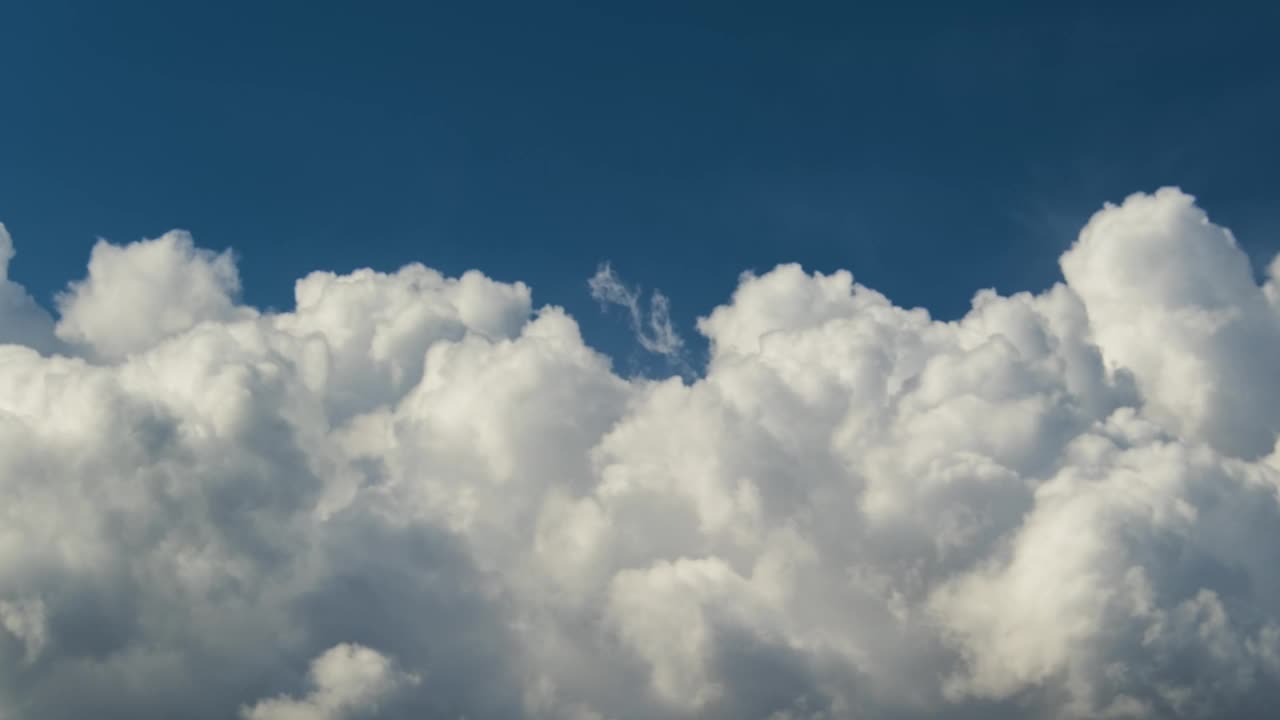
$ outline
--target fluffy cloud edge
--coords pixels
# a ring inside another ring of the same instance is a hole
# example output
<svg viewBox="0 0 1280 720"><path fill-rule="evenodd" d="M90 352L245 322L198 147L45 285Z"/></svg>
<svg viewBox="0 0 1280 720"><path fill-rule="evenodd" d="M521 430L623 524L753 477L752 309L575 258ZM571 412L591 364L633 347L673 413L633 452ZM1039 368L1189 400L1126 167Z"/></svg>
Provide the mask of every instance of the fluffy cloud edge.
<svg viewBox="0 0 1280 720"><path fill-rule="evenodd" d="M133 717L235 713L252 720L378 716L905 718L909 717L1245 717L1271 705L1280 668L1280 575L1265 551L1280 541L1280 399L1269 361L1280 349L1276 267L1259 287L1235 239L1178 190L1166 189L1099 210L1061 260L1065 282L1038 294L978 292L968 315L948 324L896 305L843 271L826 275L787 265L742 279L731 300L698 321L712 354L700 378L619 378L561 308L533 309L529 287L410 265L394 273L312 274L298 281L294 311L268 314L238 304L234 256L201 250L182 232L125 246L95 246L87 277L59 298L59 319L32 314L25 291L3 275L0 346L0 488L13 499L0 515L0 712L16 717ZM641 335L672 351L666 305L644 316L637 293L604 267L591 284L597 299L622 305ZM0 229L1 270L13 245ZM297 658L313 658L299 683Z"/></svg>

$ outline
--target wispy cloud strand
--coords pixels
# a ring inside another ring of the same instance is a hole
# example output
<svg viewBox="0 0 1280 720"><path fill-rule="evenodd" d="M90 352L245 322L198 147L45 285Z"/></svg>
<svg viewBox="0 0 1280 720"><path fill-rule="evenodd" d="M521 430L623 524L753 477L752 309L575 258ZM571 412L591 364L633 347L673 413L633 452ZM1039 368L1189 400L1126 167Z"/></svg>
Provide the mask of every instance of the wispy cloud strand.
<svg viewBox="0 0 1280 720"><path fill-rule="evenodd" d="M675 329L670 316L670 306L668 298L658 290L652 290L647 311L642 306L642 291L638 288L632 289L625 285L610 263L603 263L588 282L592 297L603 305L617 305L626 312L636 341L646 351L662 356L675 363L682 362L685 343Z"/></svg>

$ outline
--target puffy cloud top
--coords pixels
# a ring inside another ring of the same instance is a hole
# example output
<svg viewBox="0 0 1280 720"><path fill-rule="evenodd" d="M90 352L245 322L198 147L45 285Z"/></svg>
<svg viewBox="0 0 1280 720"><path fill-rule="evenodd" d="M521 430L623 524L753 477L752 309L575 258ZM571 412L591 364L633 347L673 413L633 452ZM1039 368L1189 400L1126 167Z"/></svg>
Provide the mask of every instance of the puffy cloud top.
<svg viewBox="0 0 1280 720"><path fill-rule="evenodd" d="M34 301L21 286L9 279L10 264L16 254L12 240L4 224L0 222L0 343L16 343L47 352L53 351L59 346L53 334L53 321L49 314Z"/></svg>
<svg viewBox="0 0 1280 720"><path fill-rule="evenodd" d="M156 239L138 242L121 247L100 240L92 250L86 279L75 283L58 298L58 336L68 342L85 346L88 351L109 361L146 349L166 338L183 332L200 323L231 320L238 313L233 299L239 288L239 278L230 251L218 254L195 247L191 235L182 231L172 231Z"/></svg>
<svg viewBox="0 0 1280 720"><path fill-rule="evenodd" d="M561 308L532 306L529 288L470 273L453 279L418 264L394 272L314 273L298 281L292 312L261 312L238 304L234 256L201 250L182 232L124 246L98 243L85 278L60 297L56 323L2 273L0 280L0 543L0 717L5 718L535 718L1179 718L1266 717L1280 699L1280 461L1280 388L1271 369L1280 347L1280 264L1260 287L1236 242L1179 190L1166 189L1101 209L1062 259L1064 282L1037 294L978 292L966 317L944 324L856 283L851 273L811 274L792 264L742 278L731 299L698 322L713 351L699 378L620 378ZM630 311L639 297L610 275L594 287ZM13 249L0 230L0 273Z"/></svg>
<svg viewBox="0 0 1280 720"><path fill-rule="evenodd" d="M399 675L394 671L390 660L376 651L358 645L342 644L328 650L312 662L309 676L313 689L304 699L285 696L264 700L242 710L241 714L244 720L339 720L378 711L379 703L403 684L416 684L417 678Z"/></svg>
<svg viewBox="0 0 1280 720"><path fill-rule="evenodd" d="M1143 388L1148 413L1181 434L1203 441L1228 454L1257 457L1270 451L1280 426L1280 383L1273 382L1275 359L1280 353L1280 325L1265 292L1255 282L1247 257L1240 251L1230 231L1213 225L1190 197L1168 187L1152 195L1133 195L1120 206L1097 214L1082 231L1079 242L1062 257L1063 275L1088 307L1094 337L1111 367L1132 369Z"/></svg>

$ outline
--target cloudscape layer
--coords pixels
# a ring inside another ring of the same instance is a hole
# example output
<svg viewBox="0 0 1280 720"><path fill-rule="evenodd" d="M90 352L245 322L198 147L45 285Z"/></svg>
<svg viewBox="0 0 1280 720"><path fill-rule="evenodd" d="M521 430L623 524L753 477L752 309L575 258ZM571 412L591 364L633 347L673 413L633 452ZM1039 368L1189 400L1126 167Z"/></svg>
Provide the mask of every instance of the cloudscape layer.
<svg viewBox="0 0 1280 720"><path fill-rule="evenodd" d="M956 718L1264 718L1280 699L1280 264L1257 273L1232 237L1181 191L1167 188L1100 209L1061 259L1062 282L1036 294L979 291L963 319L943 323L856 283L850 272L810 273L793 264L742 277L735 293L697 323L711 350L705 369L664 380L620 376L561 308L536 306L530 287L409 265L396 272L312 273L296 282L294 310L268 313L239 303L236 258L204 250L182 231L122 246L101 242L49 314L7 272L15 246L0 228L0 719L231 718L274 720L385 718L758 718L765 720ZM625 306L644 344L672 354L683 345L656 298L653 319L607 267L589 287L600 300Z"/></svg>

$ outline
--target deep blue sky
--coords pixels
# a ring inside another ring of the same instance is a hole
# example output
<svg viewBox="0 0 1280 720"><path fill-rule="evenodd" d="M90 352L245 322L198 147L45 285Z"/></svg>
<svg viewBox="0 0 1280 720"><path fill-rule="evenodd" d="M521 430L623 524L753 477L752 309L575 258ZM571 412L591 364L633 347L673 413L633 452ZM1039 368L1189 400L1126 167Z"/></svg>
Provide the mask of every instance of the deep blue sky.
<svg viewBox="0 0 1280 720"><path fill-rule="evenodd" d="M1056 257L1100 203L1168 183L1184 186L1259 259L1280 249L1280 162L1279 14L1261 2L1225 10L1093 5L923 3L897 11L855 9L856 3L567 3L61 2L43 0L0 8L0 214L19 246L12 274L44 302L82 270L96 236L123 242L186 227L206 248L236 247L249 303L290 307L293 279L312 269L393 268L415 259L453 274L474 266L499 279L523 279L534 286L535 302L565 304L583 323L590 340L618 349L617 336L587 296L585 281L600 260L611 259L624 277L667 292L682 330L728 296L740 271L795 260L812 269L845 268L898 301L954 318L978 288L1040 289L1057 277Z"/></svg>

